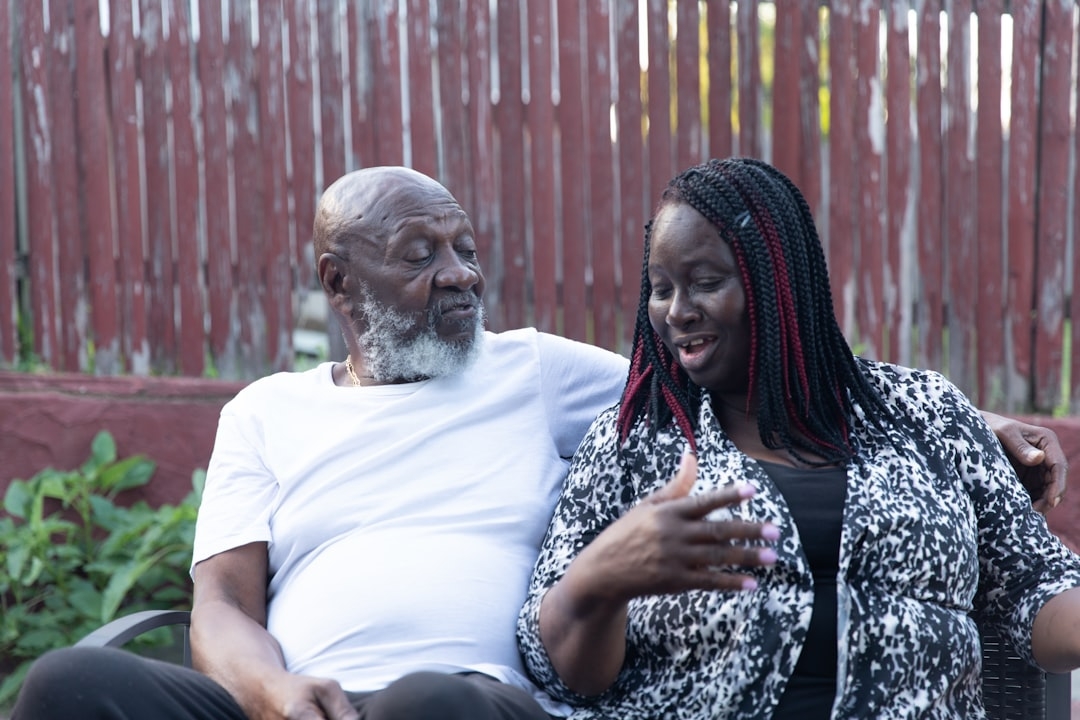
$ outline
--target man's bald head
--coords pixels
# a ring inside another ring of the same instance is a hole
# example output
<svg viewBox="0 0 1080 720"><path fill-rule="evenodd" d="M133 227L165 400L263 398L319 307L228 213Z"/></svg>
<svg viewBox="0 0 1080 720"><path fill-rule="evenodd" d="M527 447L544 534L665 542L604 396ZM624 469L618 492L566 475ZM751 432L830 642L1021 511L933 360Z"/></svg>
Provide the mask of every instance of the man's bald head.
<svg viewBox="0 0 1080 720"><path fill-rule="evenodd" d="M437 181L410 168L399 166L380 166L362 169L346 174L334 182L324 191L316 210L313 235L314 251L316 260L324 253L331 252L347 258L349 246L359 239L383 240L392 232L402 208L411 208L450 203L457 204L450 192Z"/></svg>

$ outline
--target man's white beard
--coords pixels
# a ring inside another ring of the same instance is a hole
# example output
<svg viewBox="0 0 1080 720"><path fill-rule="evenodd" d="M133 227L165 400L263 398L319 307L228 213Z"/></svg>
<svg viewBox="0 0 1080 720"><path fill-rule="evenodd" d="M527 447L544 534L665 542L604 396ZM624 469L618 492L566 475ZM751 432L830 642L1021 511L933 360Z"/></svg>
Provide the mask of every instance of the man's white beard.
<svg viewBox="0 0 1080 720"><path fill-rule="evenodd" d="M360 309L369 327L358 339L367 372L378 383L441 377L461 373L477 359L481 350L485 317L482 301L472 293L470 299L477 309L475 316L465 322L472 334L460 341L448 341L440 338L435 329L442 313L457 306L452 297L437 305L434 310L417 315L404 313L370 298L370 293L364 292L367 297Z"/></svg>

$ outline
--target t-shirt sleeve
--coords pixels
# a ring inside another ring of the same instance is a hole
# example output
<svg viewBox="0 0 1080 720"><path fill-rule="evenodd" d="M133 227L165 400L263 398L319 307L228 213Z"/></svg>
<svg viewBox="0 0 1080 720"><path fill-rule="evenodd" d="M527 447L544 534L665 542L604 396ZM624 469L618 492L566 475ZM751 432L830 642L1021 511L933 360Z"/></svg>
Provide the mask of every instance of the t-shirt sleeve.
<svg viewBox="0 0 1080 720"><path fill-rule="evenodd" d="M225 406L222 410L197 518L192 563L192 571L197 563L219 553L254 542L271 542L270 516L278 491L277 481L263 463L261 433L255 420L256 414L248 411L247 399L242 394Z"/></svg>
<svg viewBox="0 0 1080 720"><path fill-rule="evenodd" d="M538 333L538 340L541 369L541 378L548 419L560 456L570 458L578 447L590 426L600 413L618 402L625 384L629 364L626 358L618 354L587 344L544 333Z"/></svg>

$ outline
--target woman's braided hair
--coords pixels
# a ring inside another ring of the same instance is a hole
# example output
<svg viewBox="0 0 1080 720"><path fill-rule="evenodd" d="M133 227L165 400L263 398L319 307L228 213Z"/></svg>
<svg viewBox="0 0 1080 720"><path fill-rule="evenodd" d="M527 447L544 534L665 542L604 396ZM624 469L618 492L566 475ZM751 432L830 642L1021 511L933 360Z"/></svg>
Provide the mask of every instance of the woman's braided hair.
<svg viewBox="0 0 1080 720"><path fill-rule="evenodd" d="M847 461L854 453L849 439L855 401L870 422L880 426L891 413L861 370L835 319L824 254L808 204L794 184L774 167L754 159L736 158L710 161L688 169L670 182L657 209L676 203L688 203L718 229L721 238L730 245L741 274L749 318L751 349L748 380L757 409L759 433L766 447L787 449L798 459L814 466ZM635 424L646 419L654 431L674 421L696 451L694 435L700 393L649 324L648 303L652 292L648 268L653 221L646 226L641 286L628 378L617 421L620 438L625 440ZM822 457L823 461L807 461L800 450Z"/></svg>

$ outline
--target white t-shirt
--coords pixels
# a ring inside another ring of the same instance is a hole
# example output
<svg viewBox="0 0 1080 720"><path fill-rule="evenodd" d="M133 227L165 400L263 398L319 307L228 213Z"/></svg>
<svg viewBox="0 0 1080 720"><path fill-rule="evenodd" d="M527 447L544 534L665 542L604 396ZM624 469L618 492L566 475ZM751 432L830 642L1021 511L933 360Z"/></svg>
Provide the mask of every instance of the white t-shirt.
<svg viewBox="0 0 1080 720"><path fill-rule="evenodd" d="M517 615L570 458L596 415L617 401L628 371L626 358L588 345L527 329L495 334L486 332L480 359L462 375L414 383L353 388L333 385L330 362L303 373L279 373L250 384L223 408L196 528L193 563L251 542L269 543L268 631L279 641L290 672L336 679L347 691L373 691L414 670L480 671L533 692L550 713L561 710L525 678L515 638Z"/></svg>

